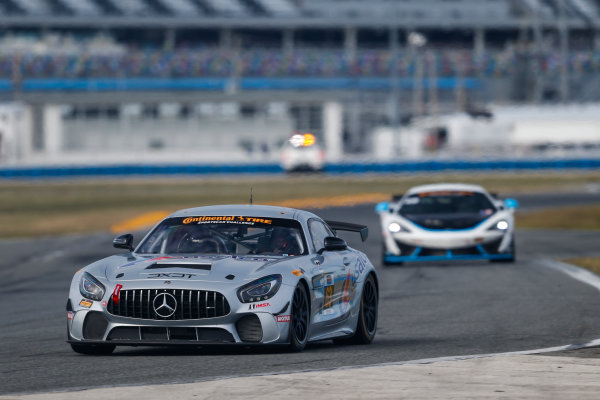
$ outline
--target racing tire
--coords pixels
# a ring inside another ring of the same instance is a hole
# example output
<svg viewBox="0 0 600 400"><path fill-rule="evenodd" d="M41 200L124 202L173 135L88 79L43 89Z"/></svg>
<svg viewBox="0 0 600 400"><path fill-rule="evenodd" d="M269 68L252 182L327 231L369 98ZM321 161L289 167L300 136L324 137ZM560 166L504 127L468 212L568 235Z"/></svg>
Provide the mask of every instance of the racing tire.
<svg viewBox="0 0 600 400"><path fill-rule="evenodd" d="M393 262L387 261L385 257L386 251L385 245L382 250L381 261L381 263L382 265L387 267L392 266L399 266L403 265L403 262Z"/></svg>
<svg viewBox="0 0 600 400"><path fill-rule="evenodd" d="M308 341L309 334L310 310L308 295L306 289L300 282L295 288L291 304L291 315L289 327L289 336L290 340L289 347L290 351L295 352L300 352L305 348Z"/></svg>
<svg viewBox="0 0 600 400"><path fill-rule="evenodd" d="M378 293L376 284L372 275L369 275L364 283L361 298L359 314L356 329L354 335L348 338L338 338L333 340L335 344L341 345L350 344L370 344L373 340L375 336L377 328L378 310Z"/></svg>
<svg viewBox="0 0 600 400"><path fill-rule="evenodd" d="M116 346L107 344L108 345L101 344L95 345L70 343L71 347L73 351L80 354L91 355L110 355L114 350Z"/></svg>

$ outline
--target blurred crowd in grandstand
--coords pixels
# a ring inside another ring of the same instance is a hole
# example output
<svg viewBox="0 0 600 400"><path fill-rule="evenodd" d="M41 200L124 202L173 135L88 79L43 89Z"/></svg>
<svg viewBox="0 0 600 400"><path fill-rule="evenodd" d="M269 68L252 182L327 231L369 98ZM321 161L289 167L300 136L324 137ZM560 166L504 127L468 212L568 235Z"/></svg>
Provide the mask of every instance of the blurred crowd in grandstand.
<svg viewBox="0 0 600 400"><path fill-rule="evenodd" d="M184 45L172 50L153 48L127 47L99 37L82 44L62 37L55 45L46 43L43 47L20 42L16 39L0 41L0 79L61 78L184 78L241 76L252 77L384 77L392 75L392 65L396 65L398 76L413 76L416 66L416 59L410 50L405 49L398 52L397 62L389 49L358 49L352 54L343 49L296 49L289 51L282 49L245 49L237 51L199 45ZM532 68L532 62L538 72L555 72L561 67L562 61L558 50L538 52L526 47L520 48L510 46L503 50L494 49L479 53L465 48L426 49L421 59L428 76L434 64L437 77L464 76L508 76L521 68ZM571 50L567 62L568 68L577 73L600 72L600 50Z"/></svg>

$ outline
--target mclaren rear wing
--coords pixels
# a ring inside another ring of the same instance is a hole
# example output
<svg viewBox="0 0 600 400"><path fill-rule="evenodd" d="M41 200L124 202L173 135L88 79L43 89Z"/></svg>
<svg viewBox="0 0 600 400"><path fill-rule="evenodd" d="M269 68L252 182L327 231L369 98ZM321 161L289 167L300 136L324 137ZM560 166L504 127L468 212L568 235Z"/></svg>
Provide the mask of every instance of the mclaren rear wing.
<svg viewBox="0 0 600 400"><path fill-rule="evenodd" d="M325 221L329 226L329 227L335 231L342 231L359 232L363 243L367 239L368 235L368 227L363 225L334 221Z"/></svg>

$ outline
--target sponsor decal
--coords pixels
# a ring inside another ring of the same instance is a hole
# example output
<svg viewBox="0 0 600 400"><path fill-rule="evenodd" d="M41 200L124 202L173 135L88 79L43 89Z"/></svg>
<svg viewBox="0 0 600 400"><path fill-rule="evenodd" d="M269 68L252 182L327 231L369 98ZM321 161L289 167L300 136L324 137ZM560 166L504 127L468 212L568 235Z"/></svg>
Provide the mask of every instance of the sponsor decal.
<svg viewBox="0 0 600 400"><path fill-rule="evenodd" d="M276 317L276 321L279 323L280 322L284 323L292 321L291 320L291 315L279 315Z"/></svg>
<svg viewBox="0 0 600 400"><path fill-rule="evenodd" d="M436 191L432 192L423 192L418 194L419 197L440 196L451 196L455 195L462 196L470 196L474 195L474 193L469 191Z"/></svg>
<svg viewBox="0 0 600 400"><path fill-rule="evenodd" d="M103 301L102 304L103 307L106 307L107 305L107 301Z"/></svg>
<svg viewBox="0 0 600 400"><path fill-rule="evenodd" d="M324 308L330 308L333 304L334 285L329 285L324 288Z"/></svg>
<svg viewBox="0 0 600 400"><path fill-rule="evenodd" d="M181 222L184 224L196 223L200 224L209 223L226 223L249 224L253 224L257 223L266 224L272 224L272 220L263 218L252 217L236 216L201 216L197 217L190 217L186 218Z"/></svg>
<svg viewBox="0 0 600 400"><path fill-rule="evenodd" d="M74 316L74 313L70 311L69 312L68 310L67 315L68 320L73 320Z"/></svg>
<svg viewBox="0 0 600 400"><path fill-rule="evenodd" d="M120 289L121 291L122 286L121 284L117 284L115 287L115 288L112 295L112 299L114 304L117 304L119 301Z"/></svg>
<svg viewBox="0 0 600 400"><path fill-rule="evenodd" d="M196 276L196 274L179 273L149 273L151 274L147 274L147 278L185 278L189 279L194 276Z"/></svg>
<svg viewBox="0 0 600 400"><path fill-rule="evenodd" d="M90 308L93 304L93 302L89 300L83 299L82 299L79 304L79 305L83 307Z"/></svg>
<svg viewBox="0 0 600 400"><path fill-rule="evenodd" d="M365 255L364 254L360 254L358 258L358 261L355 269L354 274L355 281L358 281L363 272L367 269L368 261Z"/></svg>
<svg viewBox="0 0 600 400"><path fill-rule="evenodd" d="M267 302L265 303L260 303L250 304L249 306L249 310L259 309L260 308L269 307L270 305L271 304Z"/></svg>
<svg viewBox="0 0 600 400"><path fill-rule="evenodd" d="M240 256L234 255L230 257L232 258L232 259L240 261L255 261L268 262L269 260L268 258L250 257L244 256Z"/></svg>
<svg viewBox="0 0 600 400"><path fill-rule="evenodd" d="M343 296L342 300L344 304L348 304L351 300L353 298L356 285L356 282L354 277L351 273L349 269L348 271L344 283Z"/></svg>
<svg viewBox="0 0 600 400"><path fill-rule="evenodd" d="M303 274L303 272L300 268L299 270L296 270L292 271L292 274L296 276L299 276Z"/></svg>
<svg viewBox="0 0 600 400"><path fill-rule="evenodd" d="M332 285L333 283L333 275L329 275L331 274L327 275L326 274L325 280L325 284L328 285Z"/></svg>
<svg viewBox="0 0 600 400"><path fill-rule="evenodd" d="M328 308L323 310L322 311L322 315L331 315L335 313L335 310L332 308Z"/></svg>

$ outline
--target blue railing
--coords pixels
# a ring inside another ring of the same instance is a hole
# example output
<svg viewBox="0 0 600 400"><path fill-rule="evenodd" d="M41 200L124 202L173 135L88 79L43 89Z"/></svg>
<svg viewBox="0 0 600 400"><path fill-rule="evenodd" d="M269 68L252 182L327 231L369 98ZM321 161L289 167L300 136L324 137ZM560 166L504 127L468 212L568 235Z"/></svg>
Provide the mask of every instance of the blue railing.
<svg viewBox="0 0 600 400"><path fill-rule="evenodd" d="M330 90L334 89L343 90L361 89L372 90L389 90L395 85L402 89L412 89L415 81L411 78L401 78L396 81L387 77L338 77L316 78L309 77L269 78L251 78L247 77L236 80L229 78L183 78L179 79L161 78L130 78L122 79L110 78L88 79L24 79L21 85L22 92L72 91L133 91L156 90L183 91L189 90L222 91L234 84L238 85L241 90ZM481 86L481 82L475 78L458 79L454 78L440 78L434 81L440 90L453 90L459 85L467 89L474 89ZM0 91L12 90L13 86L9 80L0 80ZM426 88L434 84L432 80L424 79L421 84Z"/></svg>
<svg viewBox="0 0 600 400"><path fill-rule="evenodd" d="M0 168L0 178L11 179L34 179L70 177L103 176L137 176L160 175L196 175L219 174L280 174L284 172L279 164L263 164L213 165L190 164L182 165L167 164L147 165L117 165L32 167L6 167ZM554 170L563 170L580 169L587 170L600 168L600 158L593 159L533 160L503 160L481 161L433 161L382 163L345 163L327 164L324 169L324 173L329 174L398 173L419 173L453 171L471 171L475 172L488 171Z"/></svg>

